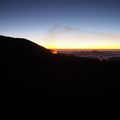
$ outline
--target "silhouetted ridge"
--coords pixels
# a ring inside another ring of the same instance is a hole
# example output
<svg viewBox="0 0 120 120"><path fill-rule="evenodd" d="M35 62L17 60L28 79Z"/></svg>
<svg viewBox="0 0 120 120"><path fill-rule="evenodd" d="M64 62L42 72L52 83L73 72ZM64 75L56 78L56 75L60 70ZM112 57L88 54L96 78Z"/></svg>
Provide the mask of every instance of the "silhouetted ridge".
<svg viewBox="0 0 120 120"><path fill-rule="evenodd" d="M50 50L47 49L32 42L28 40L20 38L14 38L10 37L0 36L0 66L3 72L4 73L0 75L4 75L2 79L6 83L2 85L8 87L12 86L16 87L18 86L17 83L19 81L24 81L24 83L25 87L32 88L42 88L40 87L46 88L48 80L49 77L48 77L50 70L52 63L53 65L52 59L53 55ZM23 83L22 84L23 86Z"/></svg>
<svg viewBox="0 0 120 120"><path fill-rule="evenodd" d="M25 39L20 38L16 38L8 37L0 36L0 52L1 56L4 55L2 56L7 57L6 60L8 57L8 60L13 59L13 60L18 58L19 59L23 60L22 59L26 60L24 59L28 60L29 59L28 63L30 60L30 58L33 59L37 58L38 56L39 60L46 60L50 59L51 55L52 55L51 51L41 46L37 45L37 44Z"/></svg>
<svg viewBox="0 0 120 120"><path fill-rule="evenodd" d="M119 88L120 74L119 76L120 61L117 62L113 60L114 61L101 61L97 59L83 58L76 57L72 56L68 56L63 54L57 54L55 55L51 53L51 51L34 43L30 41L25 39L15 38L0 36L0 67L4 74L0 73L0 79L5 83L0 85L6 87L18 87L18 86L22 81L22 86L25 88L39 88L40 90L36 92L32 93L38 96L44 95L47 96L79 96L84 99L87 100L101 100L114 98L116 100L119 95L117 88ZM93 51L97 54L99 52ZM3 78L1 77L3 74ZM23 85L23 81L24 81L24 85ZM31 95L31 91L29 94ZM16 82L21 81L18 83Z"/></svg>

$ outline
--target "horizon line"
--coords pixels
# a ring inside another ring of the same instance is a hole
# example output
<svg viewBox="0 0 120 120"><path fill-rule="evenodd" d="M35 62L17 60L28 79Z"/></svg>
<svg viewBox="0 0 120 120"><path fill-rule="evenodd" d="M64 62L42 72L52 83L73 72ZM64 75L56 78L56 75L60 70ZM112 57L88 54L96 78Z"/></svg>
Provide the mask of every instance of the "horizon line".
<svg viewBox="0 0 120 120"><path fill-rule="evenodd" d="M86 49L80 48L49 48L47 49L54 50L116 50L120 51L120 49L106 49L108 48L104 49L99 49L95 48L97 49L93 48L94 49L90 48L84 48Z"/></svg>

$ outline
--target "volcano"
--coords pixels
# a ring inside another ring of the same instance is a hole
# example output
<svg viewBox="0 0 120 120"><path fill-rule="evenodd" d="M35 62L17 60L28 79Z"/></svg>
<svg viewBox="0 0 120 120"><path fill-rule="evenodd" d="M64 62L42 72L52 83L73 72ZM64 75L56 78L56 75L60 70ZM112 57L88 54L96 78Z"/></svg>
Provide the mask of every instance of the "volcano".
<svg viewBox="0 0 120 120"><path fill-rule="evenodd" d="M83 58L71 56L68 56L61 54L52 53L52 51L36 44L27 39L7 37L3 36L0 36L0 64L2 72L1 73L0 77L3 82L2 86L5 87L14 87L35 88L39 88L39 92L36 93L38 94L48 96L81 96L81 98L88 99L103 99L112 97L113 98L117 97L118 95L117 89L112 90L114 89L112 88L119 88L119 82L120 78L119 73L120 62L108 61L99 61L96 59Z"/></svg>
<svg viewBox="0 0 120 120"><path fill-rule="evenodd" d="M9 58L5 58L9 60L11 59L15 61L17 57L18 58L20 62L22 59L26 60L24 59L29 59L30 61L30 57L32 60L33 58L37 58L37 57L41 59L46 60L52 55L51 51L41 46L37 45L37 44L32 42L29 40L24 39L20 38L16 38L8 37L0 36L0 54L5 56ZM3 59L3 56L2 57Z"/></svg>
<svg viewBox="0 0 120 120"><path fill-rule="evenodd" d="M51 67L53 54L52 55L51 51L28 40L20 38L14 38L10 37L0 36L0 65L4 74L4 75L3 79L8 81L9 84L5 84L5 86L8 85L8 86L10 85L9 80L11 81L15 88L17 86L16 82L20 81L24 81L24 83L25 87L34 88L40 87L42 86L46 86L48 81L48 74L50 70Z"/></svg>

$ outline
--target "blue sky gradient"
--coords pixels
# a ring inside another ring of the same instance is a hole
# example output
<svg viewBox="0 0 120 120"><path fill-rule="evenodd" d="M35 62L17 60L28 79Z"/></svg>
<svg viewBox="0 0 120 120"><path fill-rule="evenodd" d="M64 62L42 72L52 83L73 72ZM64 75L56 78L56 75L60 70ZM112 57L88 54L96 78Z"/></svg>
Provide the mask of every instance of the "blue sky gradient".
<svg viewBox="0 0 120 120"><path fill-rule="evenodd" d="M113 45L116 49L120 48L120 0L1 0L0 3L0 34L5 35L16 37L22 37L30 39L35 42L44 46L49 47L63 47L70 48L68 47L77 48L81 48L83 44L83 48L91 48L98 44L99 47L103 46L107 48ZM70 30L66 29L70 27ZM52 28L52 34L50 31ZM87 43L86 47L85 47L85 43ZM93 43L93 45L90 44ZM50 36L55 36L53 37ZM76 44L73 43L78 43Z"/></svg>

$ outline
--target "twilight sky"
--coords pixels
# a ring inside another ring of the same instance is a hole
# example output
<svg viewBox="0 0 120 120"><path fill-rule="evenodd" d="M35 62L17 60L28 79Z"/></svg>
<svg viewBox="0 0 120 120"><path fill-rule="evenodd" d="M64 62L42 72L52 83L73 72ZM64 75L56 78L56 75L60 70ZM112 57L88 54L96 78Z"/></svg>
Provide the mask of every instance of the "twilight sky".
<svg viewBox="0 0 120 120"><path fill-rule="evenodd" d="M9 36L26 38L31 40L35 42L48 48L64 48L99 49L120 49L120 0L0 0L0 34L2 35Z"/></svg>

